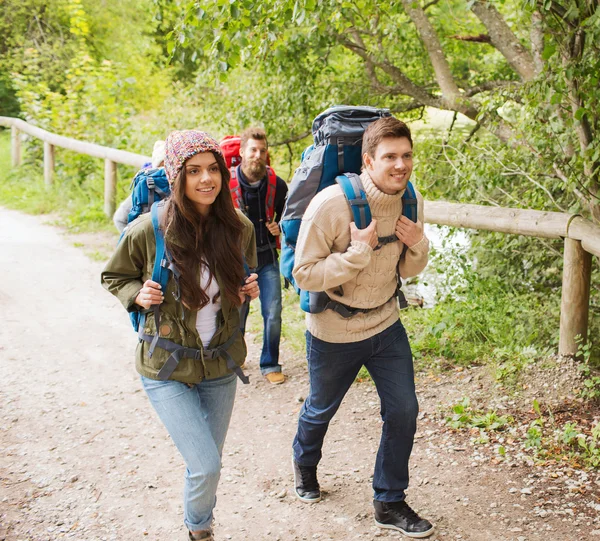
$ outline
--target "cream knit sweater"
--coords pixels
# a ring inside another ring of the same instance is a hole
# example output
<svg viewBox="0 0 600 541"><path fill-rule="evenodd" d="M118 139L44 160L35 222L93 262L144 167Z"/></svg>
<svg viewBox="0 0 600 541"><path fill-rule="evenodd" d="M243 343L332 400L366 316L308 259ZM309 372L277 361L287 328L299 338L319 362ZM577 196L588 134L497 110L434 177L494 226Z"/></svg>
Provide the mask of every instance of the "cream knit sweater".
<svg viewBox="0 0 600 541"><path fill-rule="evenodd" d="M396 264L402 278L417 276L425 267L428 260L429 242L426 237L410 248L403 259L398 261L404 245L399 241L388 244L375 252L367 243L350 241L350 223L353 219L350 207L340 187L335 185L321 191L311 201L302 220L296 249L293 275L299 287L307 291L326 291L331 298L353 307L379 309L344 318L332 310L326 310L318 314L306 314L307 330L316 338L333 343L345 343L363 340L382 332L398 320L397 301L393 297L396 287ZM363 171L361 178L373 216L377 221L377 231L379 238L394 234L396 221L402 216L402 192L394 195L385 194L377 188L367 173ZM423 198L417 191L419 221L423 223Z"/></svg>

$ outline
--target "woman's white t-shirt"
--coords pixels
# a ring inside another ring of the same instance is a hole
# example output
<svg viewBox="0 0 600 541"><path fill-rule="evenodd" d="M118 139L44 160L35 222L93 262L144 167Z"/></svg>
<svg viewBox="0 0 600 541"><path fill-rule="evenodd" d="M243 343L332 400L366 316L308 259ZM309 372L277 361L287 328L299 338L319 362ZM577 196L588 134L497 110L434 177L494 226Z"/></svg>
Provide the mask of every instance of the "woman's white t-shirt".
<svg viewBox="0 0 600 541"><path fill-rule="evenodd" d="M209 303L197 312L196 324L196 328L200 336L203 346L207 347L217 329L217 314L221 308L221 302L220 297L213 303L214 298L219 292L219 286L214 276L208 284L209 275L209 271L207 267L203 265L200 283L201 288L205 291L210 300Z"/></svg>

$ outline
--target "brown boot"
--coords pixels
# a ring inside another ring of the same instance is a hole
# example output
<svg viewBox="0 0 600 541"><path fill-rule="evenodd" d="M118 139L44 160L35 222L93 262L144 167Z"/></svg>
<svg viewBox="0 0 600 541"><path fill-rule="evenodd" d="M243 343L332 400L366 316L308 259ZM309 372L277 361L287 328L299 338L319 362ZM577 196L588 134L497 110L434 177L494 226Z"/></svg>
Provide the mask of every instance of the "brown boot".
<svg viewBox="0 0 600 541"><path fill-rule="evenodd" d="M285 379L284 375L280 372L270 372L265 375L265 377L271 384L275 384L275 385L284 383Z"/></svg>
<svg viewBox="0 0 600 541"><path fill-rule="evenodd" d="M214 541L214 539L212 529L207 529L209 530L203 530L192 534L192 531L188 532L190 541Z"/></svg>

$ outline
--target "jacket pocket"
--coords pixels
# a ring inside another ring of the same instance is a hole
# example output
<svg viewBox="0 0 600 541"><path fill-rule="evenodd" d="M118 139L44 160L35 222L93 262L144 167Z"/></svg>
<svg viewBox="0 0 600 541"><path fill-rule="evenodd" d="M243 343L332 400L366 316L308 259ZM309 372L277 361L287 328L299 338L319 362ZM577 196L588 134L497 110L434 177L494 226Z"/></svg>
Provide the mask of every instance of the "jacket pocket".
<svg viewBox="0 0 600 541"><path fill-rule="evenodd" d="M181 345L182 341L182 329L179 322L174 318L161 312L159 331L159 338L168 340L176 344ZM170 352L157 345L154 350L152 356L149 355L150 344L144 340L141 345L143 354L142 363L152 370L157 371L162 367L171 354ZM154 314L151 312L147 314L144 326L144 333L150 336L154 336L157 331L156 322L154 318Z"/></svg>

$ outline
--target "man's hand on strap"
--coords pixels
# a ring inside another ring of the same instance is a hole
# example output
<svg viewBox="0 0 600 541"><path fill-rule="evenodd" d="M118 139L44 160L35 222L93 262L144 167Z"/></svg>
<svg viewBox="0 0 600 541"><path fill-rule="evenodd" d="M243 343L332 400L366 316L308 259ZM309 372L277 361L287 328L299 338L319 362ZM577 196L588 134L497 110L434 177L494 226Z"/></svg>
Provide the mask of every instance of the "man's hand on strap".
<svg viewBox="0 0 600 541"><path fill-rule="evenodd" d="M422 240L423 236L423 226L420 221L414 222L405 216L403 216L396 221L395 233L398 239L404 244L410 248Z"/></svg>
<svg viewBox="0 0 600 541"><path fill-rule="evenodd" d="M350 233L352 241L362 242L368 244L371 248L375 248L378 244L377 225L377 220L373 219L368 227L364 229L358 229L353 221L350 224Z"/></svg>

